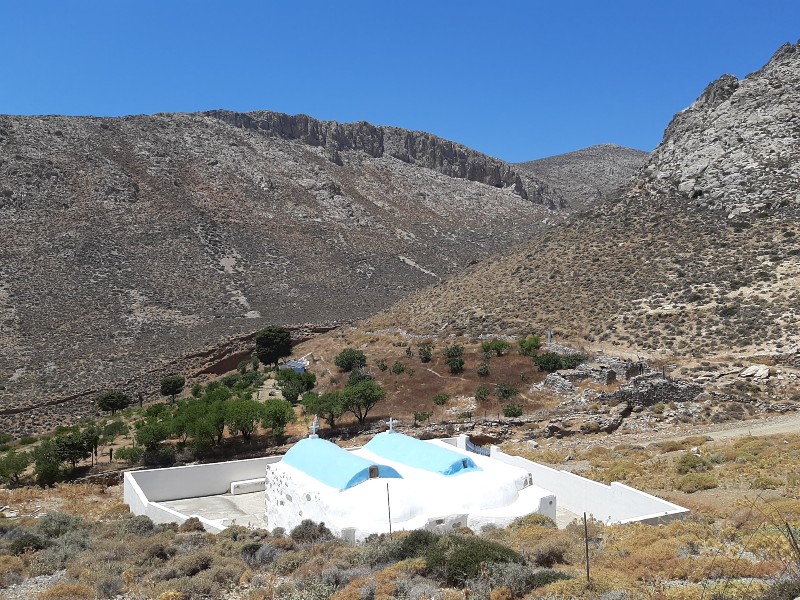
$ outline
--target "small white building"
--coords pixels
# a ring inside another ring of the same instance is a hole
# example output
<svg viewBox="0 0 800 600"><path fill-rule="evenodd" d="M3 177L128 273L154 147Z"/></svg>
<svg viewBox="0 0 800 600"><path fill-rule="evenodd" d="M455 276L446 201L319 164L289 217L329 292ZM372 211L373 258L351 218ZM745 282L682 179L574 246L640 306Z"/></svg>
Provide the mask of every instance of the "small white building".
<svg viewBox="0 0 800 600"><path fill-rule="evenodd" d="M293 446L280 462L267 465L265 483L265 510L267 526L290 530L305 519L324 522L334 534L353 540L360 540L371 534L403 529L443 530L461 526L478 529L487 524L502 526L521 516L535 511L556 519L556 499L554 494L534 484L532 474L524 469L472 453L458 451L451 445L437 440L423 441L390 430L377 435L365 446L347 451L330 442L313 437L302 440Z"/></svg>

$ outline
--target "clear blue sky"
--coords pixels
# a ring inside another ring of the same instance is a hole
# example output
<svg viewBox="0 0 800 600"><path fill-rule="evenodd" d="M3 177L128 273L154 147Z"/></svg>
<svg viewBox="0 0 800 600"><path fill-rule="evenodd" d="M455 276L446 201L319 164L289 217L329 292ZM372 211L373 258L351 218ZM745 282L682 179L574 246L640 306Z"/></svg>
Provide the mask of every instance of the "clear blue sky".
<svg viewBox="0 0 800 600"><path fill-rule="evenodd" d="M0 114L116 115L223 108L242 111L265 109L342 121L360 120L432 132L510 161L523 161L601 143L614 143L650 150L658 143L671 116L691 103L709 82L725 72L743 76L761 67L781 44L800 39L800 0L563 1L460 0L278 1L78 0L72 1L0 0Z"/></svg>

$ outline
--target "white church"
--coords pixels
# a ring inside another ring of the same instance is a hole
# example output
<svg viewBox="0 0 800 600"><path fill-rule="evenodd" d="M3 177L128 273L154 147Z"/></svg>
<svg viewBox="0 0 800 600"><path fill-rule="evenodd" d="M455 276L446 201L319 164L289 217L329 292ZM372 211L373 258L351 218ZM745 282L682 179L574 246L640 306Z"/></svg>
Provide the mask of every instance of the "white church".
<svg viewBox="0 0 800 600"><path fill-rule="evenodd" d="M525 469L470 452L462 452L445 442L437 440L422 441L391 430L378 434L364 446L349 451L315 436L302 440L293 446L279 462L267 466L265 482L265 511L268 528L281 527L288 531L305 519L324 522L333 533L347 539L360 540L371 534L403 529L442 529L464 526L478 531L486 524L504 526L516 518L536 511L556 520L556 498L553 493L534 484L532 474Z"/></svg>
<svg viewBox="0 0 800 600"><path fill-rule="evenodd" d="M393 430L391 420L389 431L378 434L363 447L343 448L314 434L296 443L285 455L169 468L132 471L124 473L124 499L134 514L147 515L157 523L180 522L196 516L209 532L219 532L234 524L273 530L279 527L288 531L306 519L322 522L336 535L355 542L372 534L402 530L421 529L441 531L464 526L476 531L487 525L505 526L516 518L536 512L554 519L560 527L585 514L609 524L636 522L657 524L687 515L689 510L618 482L607 485L500 451L495 445L486 450L473 446L466 435L446 439L422 441Z"/></svg>

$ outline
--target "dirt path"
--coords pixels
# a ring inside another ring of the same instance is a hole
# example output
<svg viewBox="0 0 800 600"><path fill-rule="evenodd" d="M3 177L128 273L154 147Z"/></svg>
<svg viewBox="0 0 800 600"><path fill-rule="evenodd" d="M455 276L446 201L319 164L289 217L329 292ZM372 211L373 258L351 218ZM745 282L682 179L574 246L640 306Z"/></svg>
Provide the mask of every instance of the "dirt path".
<svg viewBox="0 0 800 600"><path fill-rule="evenodd" d="M683 428L679 431L668 432L655 432L645 437L642 433L625 433L624 437L637 438L648 443L682 439L691 435L706 435L717 441L726 440L746 436L763 436L794 433L800 433L800 412L760 419L756 419L721 425L689 426Z"/></svg>

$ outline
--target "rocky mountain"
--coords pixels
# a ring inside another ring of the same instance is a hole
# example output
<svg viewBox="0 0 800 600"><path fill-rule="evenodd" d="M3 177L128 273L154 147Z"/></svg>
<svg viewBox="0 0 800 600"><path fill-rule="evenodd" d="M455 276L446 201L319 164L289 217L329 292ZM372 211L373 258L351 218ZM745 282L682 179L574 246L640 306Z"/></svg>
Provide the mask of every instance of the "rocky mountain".
<svg viewBox="0 0 800 600"><path fill-rule="evenodd" d="M388 327L396 323L419 332L456 331L479 333L542 333L551 324L557 335L600 347L612 345L673 360L767 356L778 362L800 364L800 226L800 106L800 51L797 45L786 45L760 70L739 82L727 75L707 88L692 106L675 117L666 130L664 140L626 189L572 217L569 222L536 235L531 241L471 268L468 272L419 293L371 320L367 327Z"/></svg>
<svg viewBox="0 0 800 600"><path fill-rule="evenodd" d="M649 154L643 151L611 144L605 144L588 147L577 151L531 161L516 164L519 169L530 173L538 179L547 183L551 188L559 190L572 209L580 208L588 203L597 201L626 184L646 162Z"/></svg>
<svg viewBox="0 0 800 600"><path fill-rule="evenodd" d="M798 159L800 131L800 50L797 45L787 44L780 48L763 68L740 81L734 75L724 75L709 85L692 105L676 115L667 128L662 142L652 155L631 194L645 198L680 197L687 201L687 206L706 207L726 211L730 218L753 211L769 211L775 208L800 203L800 163Z"/></svg>
<svg viewBox="0 0 800 600"><path fill-rule="evenodd" d="M545 184L518 168L430 134L360 123L340 124L266 112L243 114L215 111L202 114L165 114L119 118L33 117L0 116L0 413L17 414L27 408L125 381L141 370L159 367L177 356L207 351L211 346L273 323L334 323L366 316L418 288L463 269L469 264L526 239L543 220L556 219L563 199ZM39 423L28 415L27 427Z"/></svg>

